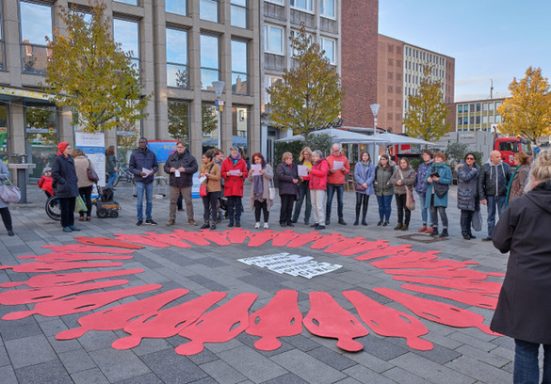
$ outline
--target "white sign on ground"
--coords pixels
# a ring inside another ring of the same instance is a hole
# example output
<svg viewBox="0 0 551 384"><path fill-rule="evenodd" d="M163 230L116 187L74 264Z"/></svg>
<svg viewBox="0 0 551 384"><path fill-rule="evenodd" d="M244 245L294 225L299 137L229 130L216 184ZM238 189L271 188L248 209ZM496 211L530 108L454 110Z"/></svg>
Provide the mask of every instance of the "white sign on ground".
<svg viewBox="0 0 551 384"><path fill-rule="evenodd" d="M287 274L295 277L300 276L308 279L337 270L343 266L341 265L314 261L312 256L304 256L286 253L284 252L275 254L253 257L239 259L237 260L248 265L254 265L262 268L266 268L274 272L282 274Z"/></svg>

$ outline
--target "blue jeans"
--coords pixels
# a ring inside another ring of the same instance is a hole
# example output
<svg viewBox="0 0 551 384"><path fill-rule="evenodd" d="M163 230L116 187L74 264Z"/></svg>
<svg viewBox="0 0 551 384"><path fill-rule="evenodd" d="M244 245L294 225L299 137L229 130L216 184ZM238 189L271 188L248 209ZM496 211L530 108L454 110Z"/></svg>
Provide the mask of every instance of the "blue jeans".
<svg viewBox="0 0 551 384"><path fill-rule="evenodd" d="M146 220L152 220L152 210L153 188L153 183L149 183L145 184L142 182L135 182L137 198L136 204L137 212L137 220L142 222L143 218L143 201L144 193L145 191L146 203Z"/></svg>
<svg viewBox="0 0 551 384"><path fill-rule="evenodd" d="M387 195L389 196L382 195L384 196L377 196L377 198L379 209L379 215L380 221L383 221L388 222L391 214L391 204L393 195Z"/></svg>
<svg viewBox="0 0 551 384"><path fill-rule="evenodd" d="M496 209L500 218L501 213L505 206L506 200L506 196L487 196L487 203L488 217L487 221L488 233L488 237L492 237L496 222Z"/></svg>
<svg viewBox="0 0 551 384"><path fill-rule="evenodd" d="M431 221L428 221L430 217L429 217L428 213L429 209L425 205L426 196L426 192L417 192L419 198L419 202L422 219L423 226L427 226L425 225L431 226Z"/></svg>
<svg viewBox="0 0 551 384"><path fill-rule="evenodd" d="M113 174L108 175L107 181L106 188L113 188L113 185L117 177L117 173L115 172L111 173Z"/></svg>
<svg viewBox="0 0 551 384"><path fill-rule="evenodd" d="M309 182L302 182L299 186L299 193L298 198L295 203L295 207L292 222L297 222L299 218L303 202L306 198L306 203L304 217L305 224L308 224L310 219L312 207L309 188Z"/></svg>
<svg viewBox="0 0 551 384"><path fill-rule="evenodd" d="M343 201L344 185L327 184L327 192L326 215L326 223L330 222L332 203L333 197L336 191L337 195L338 219L343 221Z"/></svg>
<svg viewBox="0 0 551 384"><path fill-rule="evenodd" d="M540 344L533 343L515 339L515 353L513 383L516 384L540 384L539 375L538 356ZM544 350L543 371L543 377L542 384L551 384L551 345L543 345Z"/></svg>

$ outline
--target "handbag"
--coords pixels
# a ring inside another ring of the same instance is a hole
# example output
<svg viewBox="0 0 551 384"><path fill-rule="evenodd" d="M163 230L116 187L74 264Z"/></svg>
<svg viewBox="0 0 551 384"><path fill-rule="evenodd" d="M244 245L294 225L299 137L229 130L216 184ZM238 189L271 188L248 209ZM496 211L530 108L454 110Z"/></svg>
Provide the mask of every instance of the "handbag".
<svg viewBox="0 0 551 384"><path fill-rule="evenodd" d="M21 198L21 194L20 190L17 186L13 185L9 179L6 179L0 186L0 199L5 203L15 203L19 202Z"/></svg>
<svg viewBox="0 0 551 384"><path fill-rule="evenodd" d="M482 219L480 209L478 209L474 211L472 219L472 228L477 232L481 231L482 229Z"/></svg>
<svg viewBox="0 0 551 384"><path fill-rule="evenodd" d="M445 184L441 184L437 182L433 183L433 188L435 193L437 197L442 198L445 196L449 189L449 185Z"/></svg>
<svg viewBox="0 0 551 384"><path fill-rule="evenodd" d="M81 196L80 195L76 197L75 204L75 212L86 212L87 210L86 204L85 203Z"/></svg>
<svg viewBox="0 0 551 384"><path fill-rule="evenodd" d="M199 190L199 195L202 197L206 197L208 193L207 190L207 184L205 183L201 183Z"/></svg>
<svg viewBox="0 0 551 384"><path fill-rule="evenodd" d="M99 181L99 178L97 174L93 168L92 168L90 160L88 160L89 164L88 168L87 169L87 176L88 180L93 182L96 183Z"/></svg>
<svg viewBox="0 0 551 384"><path fill-rule="evenodd" d="M269 198L270 200L274 200L276 196L276 190L273 184L273 179L270 184L269 191Z"/></svg>
<svg viewBox="0 0 551 384"><path fill-rule="evenodd" d="M415 210L415 199L413 193L411 189L406 187L406 207L411 211Z"/></svg>

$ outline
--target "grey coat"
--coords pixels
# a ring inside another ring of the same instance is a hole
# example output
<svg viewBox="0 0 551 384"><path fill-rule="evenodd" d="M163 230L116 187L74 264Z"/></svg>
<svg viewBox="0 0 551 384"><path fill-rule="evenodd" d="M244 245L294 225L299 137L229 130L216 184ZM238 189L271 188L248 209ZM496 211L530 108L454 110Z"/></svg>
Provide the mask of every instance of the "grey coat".
<svg viewBox="0 0 551 384"><path fill-rule="evenodd" d="M274 176L273 172L273 168L267 163L264 168L263 183L263 190L262 199L266 200L268 209L270 209L274 201L270 199L269 193L269 189L272 185L273 176ZM253 173L251 169L248 178L250 182L250 204L251 208L254 208L254 195L253 190L254 186L253 179Z"/></svg>
<svg viewBox="0 0 551 384"><path fill-rule="evenodd" d="M476 166L470 167L465 164L460 164L457 169L458 184L457 195L457 206L460 210L475 211L478 206L478 191L479 171Z"/></svg>
<svg viewBox="0 0 551 384"><path fill-rule="evenodd" d="M415 183L416 176L416 172L410 167L403 171L400 167L396 167L394 172L390 180L394 187L394 193L398 195L406 195L406 186L411 188ZM400 185L397 184L398 180L402 180L402 184Z"/></svg>
<svg viewBox="0 0 551 384"><path fill-rule="evenodd" d="M276 169L276 177L278 178L279 186L279 195L294 195L296 198L298 195L298 184L295 184L291 181L294 179L298 179L298 169L296 164L294 162L290 167L284 163L280 163Z"/></svg>
<svg viewBox="0 0 551 384"><path fill-rule="evenodd" d="M9 170L5 163L2 161L0 161L0 182L3 182L7 180L10 180L10 175ZM0 199L0 208L4 208L8 207L9 203L5 203L4 201Z"/></svg>

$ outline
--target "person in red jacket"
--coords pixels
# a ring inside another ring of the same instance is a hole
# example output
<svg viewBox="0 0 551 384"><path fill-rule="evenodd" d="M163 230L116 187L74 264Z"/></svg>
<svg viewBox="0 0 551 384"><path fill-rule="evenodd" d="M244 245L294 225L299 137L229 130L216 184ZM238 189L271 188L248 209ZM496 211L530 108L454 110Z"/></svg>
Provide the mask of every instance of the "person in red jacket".
<svg viewBox="0 0 551 384"><path fill-rule="evenodd" d="M332 202L335 192L337 193L338 215L338 223L342 225L347 225L343 218L343 198L345 179L350 172L350 165L348 159L341 151L341 144L336 143L331 146L331 155L327 157L327 162L329 167L329 171L327 183L327 193L326 216L326 224L329 225L331 214Z"/></svg>
<svg viewBox="0 0 551 384"><path fill-rule="evenodd" d="M312 154L312 167L309 176L310 176L309 185L312 208L315 223L311 226L320 231L321 230L325 229L325 201L327 185L327 177L329 170L328 162L324 159L323 160L321 151L315 150Z"/></svg>
<svg viewBox="0 0 551 384"><path fill-rule="evenodd" d="M227 199L228 213L229 223L228 227L241 227L240 220L242 210L243 185L248 173L246 162L242 159L238 149L233 146L230 150L230 155L223 161L222 166L221 174L224 181L224 195Z"/></svg>
<svg viewBox="0 0 551 384"><path fill-rule="evenodd" d="M52 172L50 167L46 167L43 169L43 173L41 177L38 181L38 187L42 190L44 191L48 198L53 196L54 194L53 187L53 183Z"/></svg>

